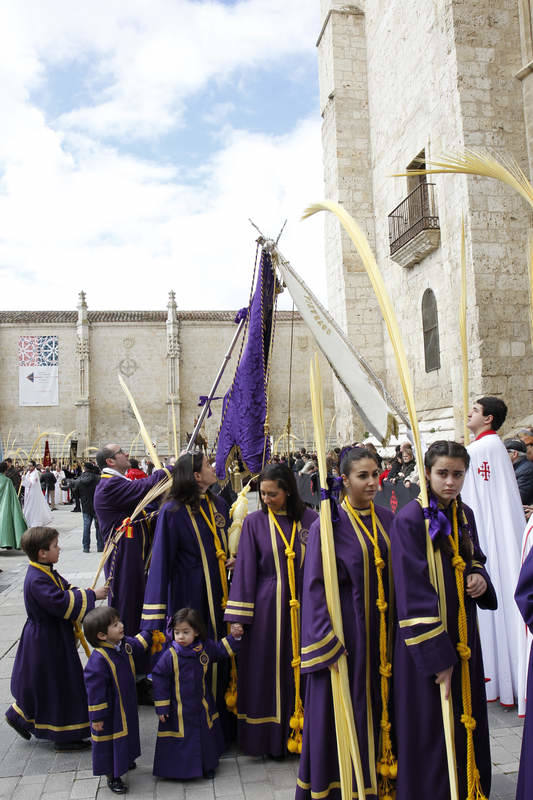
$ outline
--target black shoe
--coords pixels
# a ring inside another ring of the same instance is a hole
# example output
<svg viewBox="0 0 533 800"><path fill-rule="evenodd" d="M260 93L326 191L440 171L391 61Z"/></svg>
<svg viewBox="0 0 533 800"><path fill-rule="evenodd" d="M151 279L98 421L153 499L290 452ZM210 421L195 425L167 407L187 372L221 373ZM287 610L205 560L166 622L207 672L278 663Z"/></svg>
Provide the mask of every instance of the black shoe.
<svg viewBox="0 0 533 800"><path fill-rule="evenodd" d="M5 718L7 723L12 729L16 731L17 734L23 738L28 741L31 739L31 733L20 726L14 721L10 719L6 716Z"/></svg>
<svg viewBox="0 0 533 800"><path fill-rule="evenodd" d="M83 551L84 553L88 553L91 552L87 549L84 549Z"/></svg>
<svg viewBox="0 0 533 800"><path fill-rule="evenodd" d="M138 705L144 705L153 706L153 702L152 683L145 678L136 684L137 692L137 699Z"/></svg>
<svg viewBox="0 0 533 800"><path fill-rule="evenodd" d="M65 742L60 743L58 742L55 743L55 750L59 752L70 752L84 750L91 748L91 740L75 740L77 741Z"/></svg>
<svg viewBox="0 0 533 800"><path fill-rule="evenodd" d="M134 760L130 765L129 764L128 771L130 771L136 769L136 764Z"/></svg>
<svg viewBox="0 0 533 800"><path fill-rule="evenodd" d="M70 510L72 511L70 512L81 512L81 508L74 508Z"/></svg>
<svg viewBox="0 0 533 800"><path fill-rule="evenodd" d="M119 794L123 794L128 792L128 787L125 785L120 777L116 778L111 777L107 776L107 782L108 788L113 792Z"/></svg>
<svg viewBox="0 0 533 800"><path fill-rule="evenodd" d="M206 779L213 779L215 776L215 770L213 769L206 771L203 773L203 777Z"/></svg>

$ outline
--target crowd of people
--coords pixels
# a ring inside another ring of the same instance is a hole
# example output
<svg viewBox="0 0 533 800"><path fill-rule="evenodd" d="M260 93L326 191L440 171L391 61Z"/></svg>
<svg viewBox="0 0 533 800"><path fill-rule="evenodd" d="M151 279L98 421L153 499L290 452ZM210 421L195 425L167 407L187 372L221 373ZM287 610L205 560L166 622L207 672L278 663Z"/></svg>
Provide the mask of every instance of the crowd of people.
<svg viewBox="0 0 533 800"><path fill-rule="evenodd" d="M328 453L328 472L340 493L331 505L342 627L334 627L326 599L320 523L316 509L301 500L298 477L317 475L316 455L305 451L270 460L257 480L260 508L245 517L235 557L229 553L229 505L217 490L215 471L204 452L191 452L149 475L115 443L104 446L75 481L84 516L83 550L89 550L90 524L96 524L97 550L104 550L105 587L78 589L54 569L59 556L58 534L49 521L28 527L20 542L30 561L24 589L28 619L21 637L12 678L13 701L5 718L21 736L52 740L58 749L80 749L92 745L94 775L106 775L109 788L117 794L128 791L122 779L140 753L137 702L153 702L157 721L154 775L177 780L213 775L222 752L236 739L242 753L276 759L301 752L295 796L299 800L340 797L336 723L330 673L346 655L360 766L366 797L449 799L449 749L443 724L442 698L451 702L450 733L460 798L489 797L491 778L487 699L511 705L527 696L516 666L518 650L526 650L523 621L533 625L533 554L524 552L522 542L531 500L524 460L533 466L533 432L522 429L504 443L497 434L506 417L506 406L499 398L482 397L473 405L468 422L473 442L433 441L424 455L424 476L430 497L427 509L416 496L395 513L375 501L385 483L415 487L420 481L411 445L405 441L388 463L370 443L358 443ZM531 758L533 715L527 708L517 797L524 800L533 792ZM29 498L36 485L52 517L32 464L22 478ZM75 641L85 639L94 647L83 674ZM164 484L168 487L162 500L153 493ZM107 596L109 606L95 606Z"/></svg>

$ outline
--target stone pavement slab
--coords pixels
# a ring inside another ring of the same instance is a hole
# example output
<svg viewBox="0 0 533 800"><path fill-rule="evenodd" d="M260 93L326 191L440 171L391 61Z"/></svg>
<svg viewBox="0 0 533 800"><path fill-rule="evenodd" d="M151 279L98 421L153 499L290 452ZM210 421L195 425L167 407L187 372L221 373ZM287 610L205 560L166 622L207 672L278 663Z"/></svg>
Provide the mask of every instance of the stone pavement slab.
<svg viewBox="0 0 533 800"><path fill-rule="evenodd" d="M151 775L157 723L153 708L142 706L140 710L140 721L142 754L138 761L138 768L124 779L130 787L128 796L137 800L258 800L293 800L299 759L291 755L283 762L245 756L233 749L222 758L215 779L181 782L156 779ZM0 800L110 800L114 796L107 788L105 778L92 777L91 752L57 754L49 742L34 740L25 742L5 724L0 724ZM7 707L11 701L9 682L19 636L25 621L22 588L28 560L20 551L0 551L0 628L0 702ZM495 704L489 704L489 715L493 768L493 782L491 800L514 800L523 722L513 710L506 710ZM82 515L71 511L71 506L59 507L54 514L54 523L60 532L61 554L58 569L74 584L84 587L90 586L100 558L95 551L94 532L91 553L83 554L81 545ZM82 662L87 659L82 651Z"/></svg>

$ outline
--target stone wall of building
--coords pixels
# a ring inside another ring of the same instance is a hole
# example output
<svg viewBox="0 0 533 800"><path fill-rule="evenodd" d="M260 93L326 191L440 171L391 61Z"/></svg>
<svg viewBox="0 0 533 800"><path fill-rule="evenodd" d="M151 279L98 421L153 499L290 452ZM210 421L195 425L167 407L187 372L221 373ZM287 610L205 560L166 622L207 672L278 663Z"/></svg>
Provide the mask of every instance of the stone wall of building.
<svg viewBox="0 0 533 800"><path fill-rule="evenodd" d="M171 454L174 448L170 396L174 398L178 437L181 447L194 426L199 396L208 394L236 329L234 322L235 311L177 311L171 297L168 311L87 311L84 297L75 312L0 312L0 436L28 450L40 431L59 432L62 436L48 436L53 455L59 455L65 434L75 430L79 454L113 440L129 451L138 432L138 424L118 380L120 373L133 394L144 422L161 455ZM18 378L18 339L22 336L56 335L59 343L59 406L19 407ZM291 416L295 447L313 443L312 420L309 398L309 361L315 350L311 334L299 316L294 314ZM272 436L277 440L287 425L292 312L278 312L272 365L270 397L270 423ZM86 314L87 322L88 392L86 398L80 397L80 371L83 360L79 345L80 317ZM331 369L321 356L326 424L330 424L334 411ZM219 425L222 402L213 403L213 415L205 424L208 441L212 446ZM239 349L237 345L217 392L218 397L226 392L234 375ZM176 384L172 393L169 375L172 346L179 355ZM171 344L168 321L173 314L175 318L171 331L176 340ZM138 438L133 450L140 455L145 450ZM38 452L42 458L44 438Z"/></svg>
<svg viewBox="0 0 533 800"><path fill-rule="evenodd" d="M468 148L491 148L514 157L528 173L526 128L524 117L524 92L516 74L521 66L518 6L513 0L474 0L470 3L448 0L438 4L416 0L370 0L358 7L322 0L323 42L330 31L329 47L319 46L320 75L331 75L349 65L345 47L348 19L364 31L368 107L359 91L348 90L345 105L349 112L356 105L368 120L370 169L361 172L359 155L347 160L335 147L326 115L324 119L325 173L337 171L336 180L326 184L326 196L337 199L336 190L351 181L354 168L363 182L364 199L346 206L368 232L398 316L413 376L417 405L426 428L436 434L461 435L462 393L459 321L461 214L465 217L468 282L468 331L471 398L486 392L503 396L509 406L509 424L528 413L533 382L527 367L530 359L529 310L526 245L529 225L528 210L523 199L495 180L454 176L430 176L427 180L434 183L440 224L440 247L412 267L402 267L390 258L388 214L410 193L412 179L390 177L392 173L404 171L423 150L426 159ZM426 373L421 310L422 295L430 287L438 303L441 369ZM342 307L344 317L375 315L374 299L363 293L354 300L349 287L337 282L333 289L336 307ZM400 393L391 346L385 337L382 376L395 397ZM327 242L328 275L334 275L341 262L339 248ZM349 335L366 357L366 327L354 325ZM352 70L364 73L355 63L363 56L363 47L351 40ZM374 347L381 347L381 337L375 336ZM368 349L369 358L376 358L376 351Z"/></svg>

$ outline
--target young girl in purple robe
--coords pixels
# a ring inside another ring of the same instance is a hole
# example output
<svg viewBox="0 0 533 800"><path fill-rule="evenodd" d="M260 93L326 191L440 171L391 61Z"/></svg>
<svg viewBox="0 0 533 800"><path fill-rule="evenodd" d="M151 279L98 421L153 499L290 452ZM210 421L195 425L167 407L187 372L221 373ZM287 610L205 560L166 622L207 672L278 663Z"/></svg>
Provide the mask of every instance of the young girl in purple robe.
<svg viewBox="0 0 533 800"><path fill-rule="evenodd" d="M391 532L393 569L399 625L394 654L394 703L398 749L397 800L411 800L416 797L449 800L450 790L440 688L442 683L453 707L452 736L459 797L480 800L490 795L491 765L483 663L475 607L496 609L496 595L484 566L486 559L480 549L474 516L470 508L461 502L460 493L470 458L463 445L445 440L432 443L425 456L425 471L429 486L429 509L423 509L419 500L413 500L397 514Z"/></svg>
<svg viewBox="0 0 533 800"><path fill-rule="evenodd" d="M83 671L76 644L84 614L94 608L95 600L105 598L108 592L107 588L81 589L73 586L53 568L59 558L58 530L47 527L32 527L22 535L21 546L30 560L24 583L24 601L28 617L21 635L11 678L11 692L15 700L6 713L6 721L23 738L29 740L32 734L37 738L54 741L56 750L79 750L90 747L90 742L84 740L90 734L87 710L87 698L83 678Z"/></svg>
<svg viewBox="0 0 533 800"><path fill-rule="evenodd" d="M283 758L290 747L296 753L301 745L301 723L303 719L303 689L300 685L300 599L308 530L317 517L316 512L307 508L299 496L294 475L286 464L269 464L259 477L261 509L248 515L244 521L237 556L234 574L224 619L229 622L238 622L245 626L246 636L239 657L237 691L238 743L243 752L253 756L268 755L275 758Z"/></svg>
<svg viewBox="0 0 533 800"><path fill-rule="evenodd" d="M178 779L190 779L200 777L213 777L221 755L225 747L219 716L211 690L209 681L206 677L210 663L226 659L238 652L243 631L241 624L232 624L230 628L231 634L217 642L208 639L205 625L199 613L192 608L182 608L174 614L171 625L174 639L169 649L161 656L152 672L154 704L159 720L159 727L154 758L153 774L160 777Z"/></svg>
<svg viewBox="0 0 533 800"><path fill-rule="evenodd" d="M335 636L326 602L320 536L319 519L310 529L307 549L302 598L302 672L306 677L303 745L296 790L296 800L309 800L314 797L337 800L341 797L336 734L330 672L343 652L347 650L350 690L367 800L371 800L392 795L391 784L396 768L389 710L389 699L394 621L393 583L390 562L390 530L393 518L392 511L372 503L380 485L377 454L361 446L345 453L340 466L345 497L340 506L331 508L342 617L344 643ZM353 787L354 797L357 790L354 778Z"/></svg>
<svg viewBox="0 0 533 800"><path fill-rule="evenodd" d="M89 613L84 622L85 635L94 648L85 668L84 677L87 690L89 718L91 726L93 775L106 775L108 788L115 793L122 794L129 790L120 777L136 767L135 760L140 754L140 744L136 686L136 668L145 666L145 659L153 633L144 631L134 637L124 636L124 627L117 610L109 606L101 606Z"/></svg>

